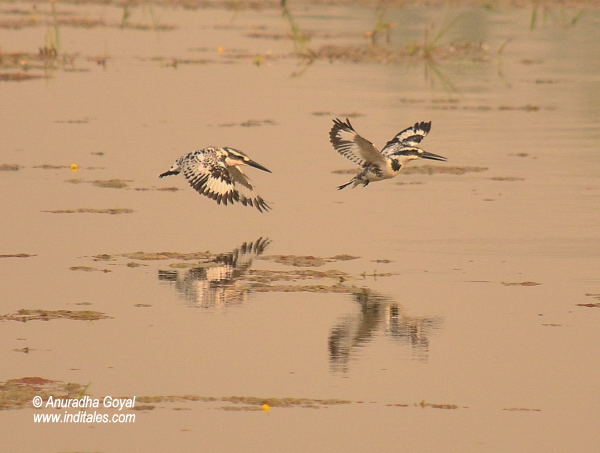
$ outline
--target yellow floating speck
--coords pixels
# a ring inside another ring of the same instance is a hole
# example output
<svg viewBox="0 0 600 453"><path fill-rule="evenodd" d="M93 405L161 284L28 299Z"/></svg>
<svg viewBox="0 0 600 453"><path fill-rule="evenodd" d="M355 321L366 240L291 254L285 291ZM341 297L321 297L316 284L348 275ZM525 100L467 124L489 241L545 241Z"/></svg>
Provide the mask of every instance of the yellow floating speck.
<svg viewBox="0 0 600 453"><path fill-rule="evenodd" d="M223 53L224 51L225 50L223 46L219 46L216 48L216 52L219 53Z"/></svg>
<svg viewBox="0 0 600 453"><path fill-rule="evenodd" d="M270 406L266 403L261 406L262 411L267 412L270 410Z"/></svg>
<svg viewBox="0 0 600 453"><path fill-rule="evenodd" d="M76 172L78 169L78 164L74 163L73 162L70 166L70 168L72 172Z"/></svg>

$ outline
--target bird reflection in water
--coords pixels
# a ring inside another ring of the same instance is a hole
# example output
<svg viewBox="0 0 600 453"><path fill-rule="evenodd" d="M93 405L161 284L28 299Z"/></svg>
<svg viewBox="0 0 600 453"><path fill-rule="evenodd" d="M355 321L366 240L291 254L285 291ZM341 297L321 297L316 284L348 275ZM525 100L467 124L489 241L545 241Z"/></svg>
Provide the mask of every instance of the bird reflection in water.
<svg viewBox="0 0 600 453"><path fill-rule="evenodd" d="M380 330L387 336L411 347L414 359L423 361L427 359L429 348L429 339L432 334L441 327L442 319L438 317L416 317L408 316L400 305L387 298L368 289L359 292L353 293L352 297L360 306L360 312L346 317L330 331L328 342L330 364L332 369L338 371L347 371L350 359L357 350L371 341Z"/></svg>
<svg viewBox="0 0 600 453"><path fill-rule="evenodd" d="M237 282L246 275L252 265L253 259L262 254L271 242L268 238L260 238L252 242L245 242L230 253L218 255L204 265L192 268L186 271L168 270L158 270L158 279L172 284L177 292L185 301L194 306L209 308L219 306L243 303L247 301L249 290Z"/></svg>

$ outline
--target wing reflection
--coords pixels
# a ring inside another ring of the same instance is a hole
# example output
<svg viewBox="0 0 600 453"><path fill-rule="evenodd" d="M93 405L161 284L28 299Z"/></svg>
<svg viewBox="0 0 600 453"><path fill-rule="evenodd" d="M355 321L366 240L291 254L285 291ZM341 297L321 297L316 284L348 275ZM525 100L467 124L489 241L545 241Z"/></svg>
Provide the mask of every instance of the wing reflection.
<svg viewBox="0 0 600 453"><path fill-rule="evenodd" d="M247 301L249 289L238 286L237 281L243 277L251 267L253 259L262 254L271 242L268 238L260 238L252 242L246 242L229 253L217 256L210 261L201 266L195 267L186 271L168 270L158 270L158 279L172 284L179 295L191 305L203 307L212 307L229 304L239 304Z"/></svg>
<svg viewBox="0 0 600 453"><path fill-rule="evenodd" d="M414 359L426 361L429 349L429 337L441 327L442 319L438 317L414 317L406 315L402 307L391 299L376 293L368 289L352 294L354 299L360 306L360 313L346 316L338 325L331 329L328 341L330 364L333 369L339 371L347 371L349 362L354 352L359 348L372 340L379 330L382 330L383 334L410 346L412 350Z"/></svg>

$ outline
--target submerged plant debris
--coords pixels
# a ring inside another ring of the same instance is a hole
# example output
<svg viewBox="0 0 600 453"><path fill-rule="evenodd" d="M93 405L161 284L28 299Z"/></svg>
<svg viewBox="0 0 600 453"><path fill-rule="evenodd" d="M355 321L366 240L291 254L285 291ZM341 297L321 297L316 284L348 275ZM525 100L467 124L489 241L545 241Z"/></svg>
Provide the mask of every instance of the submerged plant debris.
<svg viewBox="0 0 600 453"><path fill-rule="evenodd" d="M55 319L64 319L90 321L105 319L111 319L111 317L103 313L95 311L87 310L73 311L75 310L55 310L33 309L19 309L16 313L3 315L0 315L0 321L15 321L26 322L36 320L47 321Z"/></svg>
<svg viewBox="0 0 600 453"><path fill-rule="evenodd" d="M58 399L69 398L82 398L86 393L87 387L80 384L70 383L42 378L43 377L22 377L24 378L12 379L0 383L0 410L15 409L30 407L34 396L39 396L45 401L51 396Z"/></svg>

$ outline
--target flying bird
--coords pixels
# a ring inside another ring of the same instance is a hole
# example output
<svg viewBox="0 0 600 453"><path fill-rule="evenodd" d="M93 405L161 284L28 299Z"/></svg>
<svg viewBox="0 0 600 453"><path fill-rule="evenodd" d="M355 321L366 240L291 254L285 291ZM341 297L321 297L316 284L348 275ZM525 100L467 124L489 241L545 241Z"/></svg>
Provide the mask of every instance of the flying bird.
<svg viewBox="0 0 600 453"><path fill-rule="evenodd" d="M347 183L337 187L341 190L351 184L353 188L361 184L366 187L370 182L387 179L397 176L403 166L412 160L422 158L441 161L447 161L445 157L428 152L418 147L423 138L427 135L431 128L431 122L419 122L395 135L380 151L368 140L359 135L355 130L348 119L344 122L337 118L333 120L334 124L329 133L330 141L336 151L348 159L361 167L361 171Z"/></svg>
<svg viewBox="0 0 600 453"><path fill-rule="evenodd" d="M187 154L177 159L169 170L159 175L160 178L171 175L176 175L182 172L192 187L198 192L214 200L219 204L240 203L246 206L253 206L261 212L268 211L270 207L265 200L254 192L254 188L239 166L248 165L270 173L270 170L249 158L245 153L237 149L225 146L226 147L207 147Z"/></svg>

